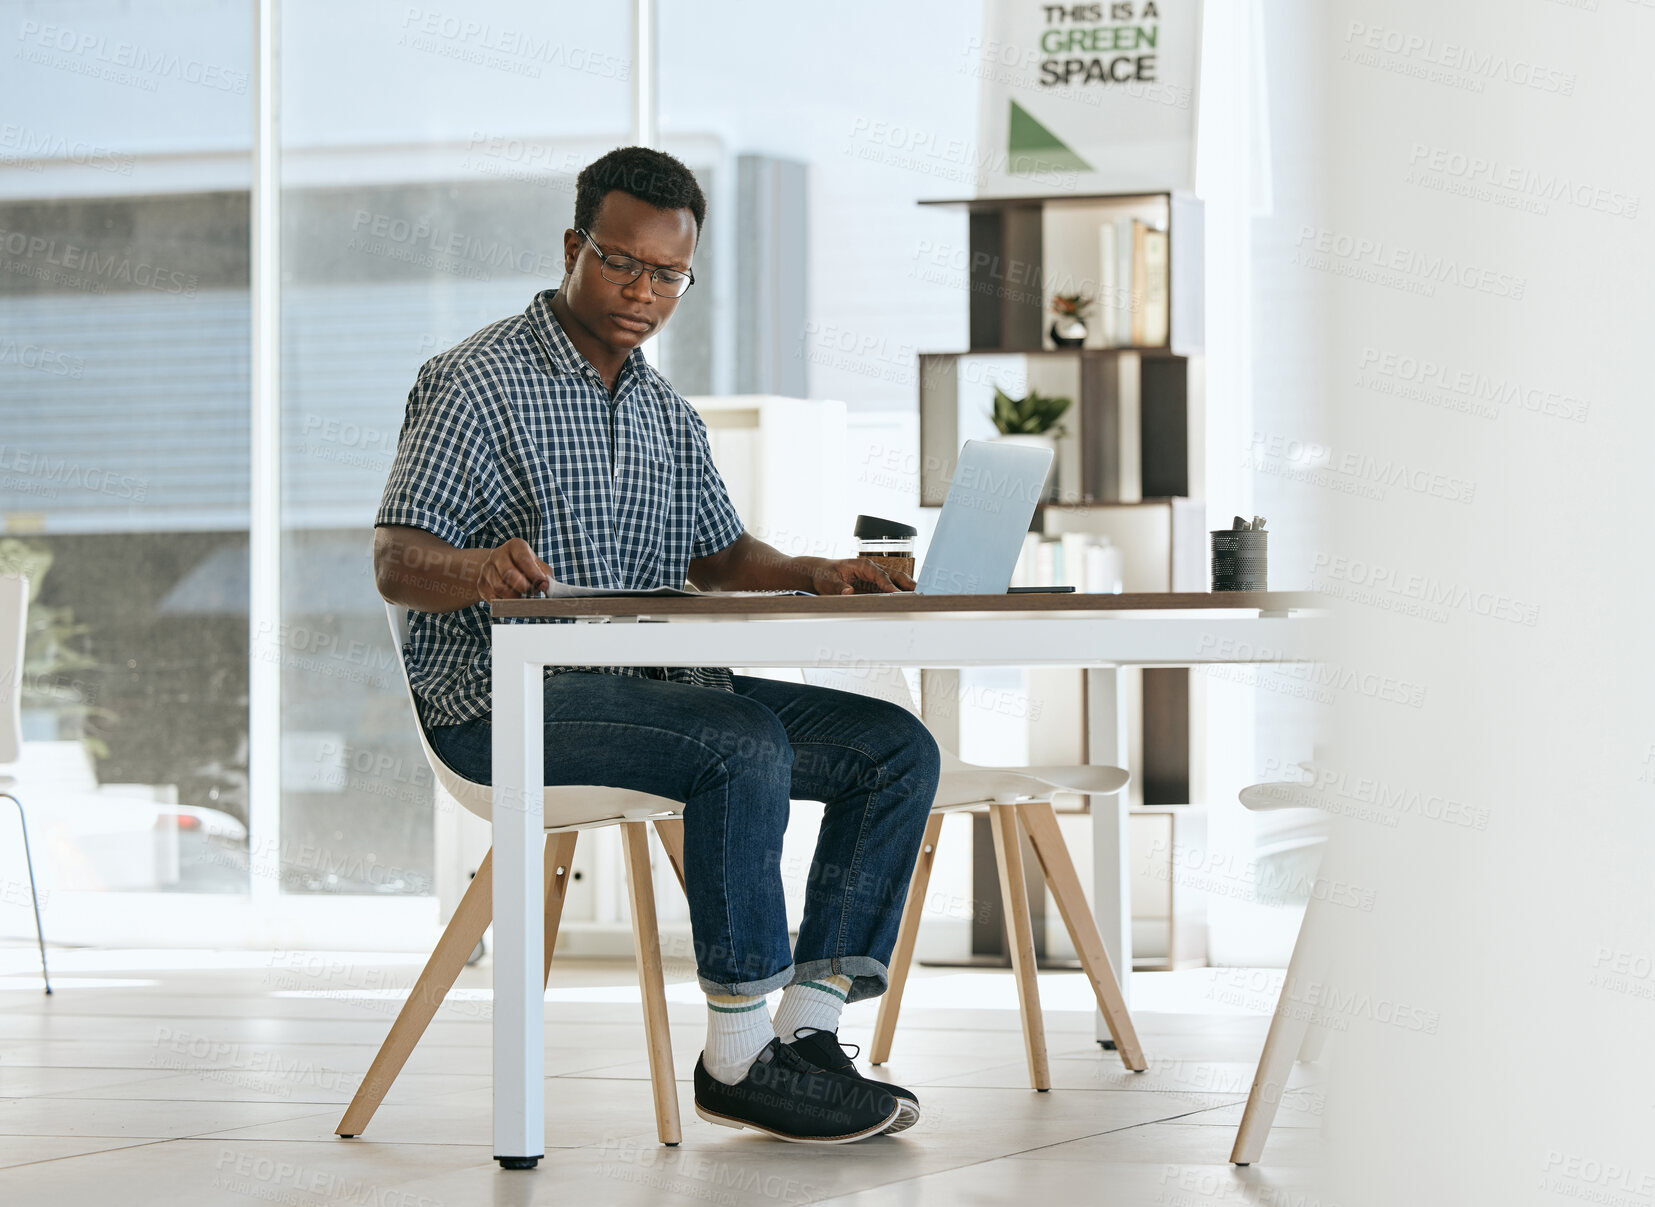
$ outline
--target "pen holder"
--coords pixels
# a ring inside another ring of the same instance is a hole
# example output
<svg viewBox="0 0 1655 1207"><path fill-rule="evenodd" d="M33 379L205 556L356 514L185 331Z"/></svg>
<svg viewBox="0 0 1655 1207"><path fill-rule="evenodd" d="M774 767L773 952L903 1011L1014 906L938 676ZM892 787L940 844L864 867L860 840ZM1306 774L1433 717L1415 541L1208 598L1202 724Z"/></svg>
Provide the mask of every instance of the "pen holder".
<svg viewBox="0 0 1655 1207"><path fill-rule="evenodd" d="M1235 530L1211 531L1211 591L1267 591L1267 530Z"/></svg>

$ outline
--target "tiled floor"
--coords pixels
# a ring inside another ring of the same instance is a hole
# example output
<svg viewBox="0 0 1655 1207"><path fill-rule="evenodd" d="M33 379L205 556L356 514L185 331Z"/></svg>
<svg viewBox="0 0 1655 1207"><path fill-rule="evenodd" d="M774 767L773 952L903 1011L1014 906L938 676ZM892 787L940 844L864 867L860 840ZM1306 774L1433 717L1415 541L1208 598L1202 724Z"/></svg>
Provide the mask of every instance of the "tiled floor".
<svg viewBox="0 0 1655 1207"><path fill-rule="evenodd" d="M412 957L315 953L53 951L55 995L42 996L27 947L0 948L0 1202L17 1207L343 1203L390 1207L554 1204L853 1204L1098 1203L1184 1207L1281 1201L1313 1186L1321 1110L1315 1066L1301 1066L1261 1165L1240 1171L1226 1161L1268 1018L1223 1004L1209 973L1141 974L1134 980L1135 1016L1152 1067L1134 1076L1093 1041L1086 988L1076 973L1041 976L1054 1090L1037 1095L1028 1088L1012 985L1007 974L916 969L888 1074L920 1093L923 1121L905 1135L819 1150L705 1125L693 1113L689 1076L701 1044L704 1007L687 977L670 987L670 1011L685 1142L669 1151L656 1143L633 971L629 965L567 961L554 966L547 1025L547 1157L534 1172L502 1172L491 1158L487 964L468 969L365 1133L347 1142L332 1133L419 966ZM848 1009L842 1036L867 1042L876 1005L862 1002Z"/></svg>

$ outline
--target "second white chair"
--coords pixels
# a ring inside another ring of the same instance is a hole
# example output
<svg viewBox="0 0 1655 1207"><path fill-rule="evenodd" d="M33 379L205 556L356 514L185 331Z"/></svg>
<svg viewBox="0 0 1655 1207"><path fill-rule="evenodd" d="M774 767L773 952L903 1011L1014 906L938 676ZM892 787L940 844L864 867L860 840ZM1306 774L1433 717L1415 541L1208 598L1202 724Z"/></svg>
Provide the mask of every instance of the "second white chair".
<svg viewBox="0 0 1655 1207"><path fill-rule="evenodd" d="M1051 798L1058 791L1104 796L1120 792L1131 780L1126 769L1108 765L994 767L968 764L944 747L938 788L912 877L870 1049L870 1062L878 1066L888 1061L945 813L958 810L987 810L990 814L1002 908L1019 1006L1031 1087L1044 1093L1051 1083L1035 963L1032 922L1026 889L1019 826L1026 832L1125 1068L1143 1072L1147 1064L1116 976L1058 824ZM899 668L858 667L855 673L807 670L807 681L886 699L918 713L906 679Z"/></svg>
<svg viewBox="0 0 1655 1207"><path fill-rule="evenodd" d="M1259 1160L1297 1061L1315 1061L1327 1031L1314 1023L1313 1012L1297 1005L1298 990L1321 976L1320 930L1326 906L1312 892L1305 911L1229 1160L1239 1166L1248 1166ZM1311 783L1278 782L1253 785L1240 791L1239 798L1244 807L1256 812L1316 808L1318 799ZM1302 765L1313 776L1312 766ZM1325 846L1325 835L1318 843Z"/></svg>

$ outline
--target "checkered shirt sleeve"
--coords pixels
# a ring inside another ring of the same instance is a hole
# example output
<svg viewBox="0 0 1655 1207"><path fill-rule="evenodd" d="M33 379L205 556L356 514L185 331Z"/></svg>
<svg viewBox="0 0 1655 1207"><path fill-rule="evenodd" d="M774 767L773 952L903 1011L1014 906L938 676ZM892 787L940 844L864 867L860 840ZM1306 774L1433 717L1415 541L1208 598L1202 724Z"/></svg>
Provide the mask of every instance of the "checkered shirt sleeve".
<svg viewBox="0 0 1655 1207"><path fill-rule="evenodd" d="M374 524L410 526L428 531L457 548L466 548L492 514L499 491L495 481L496 463L464 387L453 375L430 374L419 379L410 393L394 461Z"/></svg>

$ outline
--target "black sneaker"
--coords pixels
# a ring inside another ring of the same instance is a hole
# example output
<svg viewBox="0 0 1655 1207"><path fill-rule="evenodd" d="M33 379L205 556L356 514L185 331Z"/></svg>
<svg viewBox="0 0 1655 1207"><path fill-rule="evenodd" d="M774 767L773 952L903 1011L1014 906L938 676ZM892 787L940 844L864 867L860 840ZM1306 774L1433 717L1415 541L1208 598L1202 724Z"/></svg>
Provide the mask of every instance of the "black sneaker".
<svg viewBox="0 0 1655 1207"><path fill-rule="evenodd" d="M880 1085L818 1068L777 1039L771 1039L742 1081L729 1086L712 1077L700 1058L694 1072L695 1113L708 1122L737 1129L751 1128L784 1141L819 1144L841 1144L883 1133L901 1112L894 1096Z"/></svg>
<svg viewBox="0 0 1655 1207"><path fill-rule="evenodd" d="M782 1046L794 1051L816 1068L854 1078L887 1091L895 1097L899 1108L897 1118L886 1128L886 1134L895 1134L912 1126L919 1120L919 1106L917 1098L912 1092L900 1086L866 1077L860 1073L838 1040L836 1032L801 1027L795 1030L795 1040Z"/></svg>

